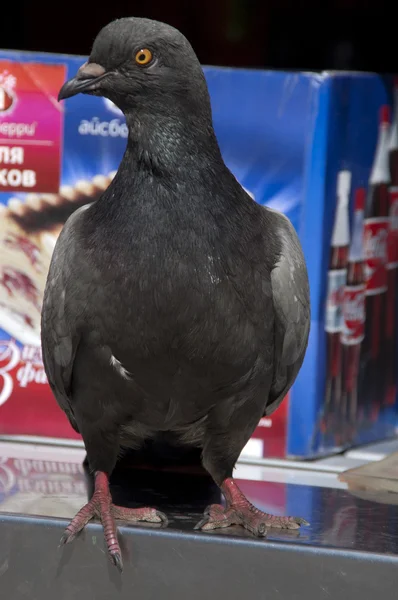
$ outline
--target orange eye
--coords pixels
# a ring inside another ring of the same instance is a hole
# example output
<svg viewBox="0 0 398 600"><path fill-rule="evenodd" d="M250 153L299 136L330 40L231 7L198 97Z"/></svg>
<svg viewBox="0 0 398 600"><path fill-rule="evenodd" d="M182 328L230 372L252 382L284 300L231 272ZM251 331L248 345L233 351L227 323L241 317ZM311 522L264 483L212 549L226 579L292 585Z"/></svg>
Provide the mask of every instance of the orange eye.
<svg viewBox="0 0 398 600"><path fill-rule="evenodd" d="M137 53L135 57L135 60L138 65L146 65L151 62L151 61L153 57L152 52L148 49L142 49L137 52Z"/></svg>

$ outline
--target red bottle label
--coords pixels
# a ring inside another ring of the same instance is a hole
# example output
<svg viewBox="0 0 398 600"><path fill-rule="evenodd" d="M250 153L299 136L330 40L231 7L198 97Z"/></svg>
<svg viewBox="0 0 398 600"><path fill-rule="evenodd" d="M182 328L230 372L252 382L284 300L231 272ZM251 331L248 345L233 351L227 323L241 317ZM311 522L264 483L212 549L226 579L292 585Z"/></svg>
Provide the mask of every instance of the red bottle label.
<svg viewBox="0 0 398 600"><path fill-rule="evenodd" d="M365 284L360 284L358 285L347 285L344 290L343 305L343 330L341 336L342 343L346 345L355 345L361 343L364 338L365 328L365 292L366 288Z"/></svg>
<svg viewBox="0 0 398 600"><path fill-rule="evenodd" d="M387 244L389 225L389 221L388 217L375 217L364 220L364 247L365 265L366 295L375 295L387 291Z"/></svg>
<svg viewBox="0 0 398 600"><path fill-rule="evenodd" d="M346 283L347 269L339 269L337 270L330 270L328 273L328 285L326 305L325 327L325 331L329 333L334 333L342 331L343 323L342 308L344 289Z"/></svg>
<svg viewBox="0 0 398 600"><path fill-rule="evenodd" d="M388 268L393 269L398 267L398 187L392 187L390 190L389 232L388 235Z"/></svg>

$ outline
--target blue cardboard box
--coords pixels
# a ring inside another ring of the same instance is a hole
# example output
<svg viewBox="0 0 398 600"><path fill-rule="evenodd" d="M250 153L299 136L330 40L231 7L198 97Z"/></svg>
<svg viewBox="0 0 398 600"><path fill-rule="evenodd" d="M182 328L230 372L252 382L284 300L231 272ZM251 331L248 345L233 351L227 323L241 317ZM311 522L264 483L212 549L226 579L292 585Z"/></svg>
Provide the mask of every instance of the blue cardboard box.
<svg viewBox="0 0 398 600"><path fill-rule="evenodd" d="M310 341L304 364L288 398L273 416L262 420L243 453L260 459L269 456L312 457L394 435L396 423L396 320L395 276L397 271L394 256L396 244L398 166L394 167L396 126L393 116L393 78L365 73L295 73L204 67L212 104L214 125L225 162L245 189L260 203L281 211L290 218L300 237L307 262L311 289L312 315ZM0 51L0 436L42 436L61 439L77 439L52 397L44 374L39 345L40 304L51 253L64 220L80 205L94 201L114 176L126 145L127 129L122 113L109 100L81 95L59 104L56 99L59 81L73 76L86 58L68 56ZM381 180L388 164L389 180ZM354 246L360 251L353 264Z"/></svg>

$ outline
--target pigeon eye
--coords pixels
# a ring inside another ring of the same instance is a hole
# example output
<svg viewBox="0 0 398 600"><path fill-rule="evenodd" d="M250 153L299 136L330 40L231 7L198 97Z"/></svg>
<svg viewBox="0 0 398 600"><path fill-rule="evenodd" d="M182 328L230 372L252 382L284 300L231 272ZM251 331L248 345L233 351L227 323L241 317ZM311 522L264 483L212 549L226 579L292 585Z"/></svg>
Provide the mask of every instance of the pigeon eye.
<svg viewBox="0 0 398 600"><path fill-rule="evenodd" d="M145 48L138 51L135 57L135 60L138 65L146 65L151 61L153 57L152 52L148 49Z"/></svg>

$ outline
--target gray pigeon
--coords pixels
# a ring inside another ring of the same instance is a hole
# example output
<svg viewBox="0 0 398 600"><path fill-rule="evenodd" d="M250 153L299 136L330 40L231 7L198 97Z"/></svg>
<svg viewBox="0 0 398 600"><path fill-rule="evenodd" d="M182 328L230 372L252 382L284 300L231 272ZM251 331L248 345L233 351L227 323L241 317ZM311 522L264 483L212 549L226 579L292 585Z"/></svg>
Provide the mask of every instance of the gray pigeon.
<svg viewBox="0 0 398 600"><path fill-rule="evenodd" d="M213 128L209 96L204 75L193 49L182 34L166 24L144 19L124 18L110 23L97 34L89 60L60 90L59 100L81 93L107 97L124 112L129 132L126 150L113 182L97 201L76 211L67 221L56 244L48 276L42 314L42 347L46 374L57 401L84 440L90 467L95 475L95 493L68 526L62 540L69 543L91 518L98 517L102 522L109 553L116 567L123 568L114 520L166 523L166 516L152 508L129 509L113 505L108 481L123 448L138 448L146 441L164 436L183 447L196 447L202 450L202 463L225 495L226 506L210 505L197 528L205 531L237 524L262 537L269 527L295 529L307 522L298 517L276 517L258 510L246 498L232 477L234 465L261 418L274 412L292 386L303 361L309 337L310 317L309 286L305 262L296 232L285 215L258 205L244 190L223 162Z"/></svg>

